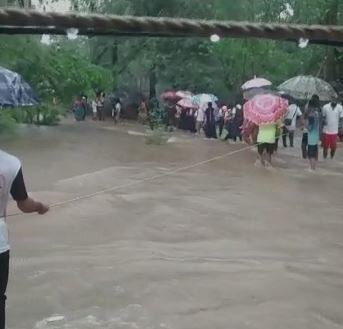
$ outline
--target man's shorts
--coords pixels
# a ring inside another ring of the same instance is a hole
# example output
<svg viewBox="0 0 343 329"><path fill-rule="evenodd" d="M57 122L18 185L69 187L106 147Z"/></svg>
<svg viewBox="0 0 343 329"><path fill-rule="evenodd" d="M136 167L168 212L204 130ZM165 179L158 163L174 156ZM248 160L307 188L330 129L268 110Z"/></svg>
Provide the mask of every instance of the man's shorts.
<svg viewBox="0 0 343 329"><path fill-rule="evenodd" d="M322 146L327 149L329 148L333 149L336 148L337 144L337 134L325 134L325 132L322 136Z"/></svg>
<svg viewBox="0 0 343 329"><path fill-rule="evenodd" d="M265 150L268 154L272 155L275 149L275 143L271 144L272 143L261 143L259 144L258 145L258 152L261 156Z"/></svg>
<svg viewBox="0 0 343 329"><path fill-rule="evenodd" d="M314 159L318 160L318 145L308 145L308 158L310 159Z"/></svg>

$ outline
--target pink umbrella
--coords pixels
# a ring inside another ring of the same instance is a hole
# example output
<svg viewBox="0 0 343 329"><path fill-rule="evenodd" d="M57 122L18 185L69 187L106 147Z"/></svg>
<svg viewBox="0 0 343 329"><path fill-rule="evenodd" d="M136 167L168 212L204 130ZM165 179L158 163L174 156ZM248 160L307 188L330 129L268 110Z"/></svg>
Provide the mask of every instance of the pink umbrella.
<svg viewBox="0 0 343 329"><path fill-rule="evenodd" d="M243 84L241 88L244 90L250 89L253 88L259 88L269 86L273 85L272 84L270 81L263 78L257 78L255 77L254 79L250 80Z"/></svg>
<svg viewBox="0 0 343 329"><path fill-rule="evenodd" d="M243 108L244 112L244 118L258 125L263 124L273 123L278 121L286 113L288 106L288 101L279 96L270 94L265 94L261 95L257 95L253 98L244 104Z"/></svg>
<svg viewBox="0 0 343 329"><path fill-rule="evenodd" d="M198 107L197 105L193 103L191 99L185 98L183 99L182 99L176 104L183 108L197 109Z"/></svg>
<svg viewBox="0 0 343 329"><path fill-rule="evenodd" d="M164 101L168 101L175 102L179 101L182 97L178 96L175 91L166 91L160 95L160 98Z"/></svg>

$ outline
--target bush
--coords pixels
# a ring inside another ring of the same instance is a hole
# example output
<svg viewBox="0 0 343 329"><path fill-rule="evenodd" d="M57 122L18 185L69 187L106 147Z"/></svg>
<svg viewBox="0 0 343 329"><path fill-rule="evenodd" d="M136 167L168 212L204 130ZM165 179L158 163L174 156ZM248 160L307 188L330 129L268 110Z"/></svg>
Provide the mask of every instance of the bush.
<svg viewBox="0 0 343 329"><path fill-rule="evenodd" d="M2 122L4 127L0 126L0 129L12 129L15 123L20 124L20 123L31 124L45 125L50 126L57 125L60 120L60 116L65 115L65 107L58 107L51 105L47 103L43 103L34 107L18 108L14 108L3 110L0 112L2 116Z"/></svg>
<svg viewBox="0 0 343 329"><path fill-rule="evenodd" d="M16 127L16 122L15 120L8 111L1 110L0 113L0 134L10 134L14 132Z"/></svg>
<svg viewBox="0 0 343 329"><path fill-rule="evenodd" d="M145 140L146 144L160 145L164 145L166 144L168 140L168 136L166 132L163 128L164 127L159 127L155 129L148 131L146 135Z"/></svg>
<svg viewBox="0 0 343 329"><path fill-rule="evenodd" d="M50 126L59 124L60 118L60 114L59 108L50 105L46 103L43 103L36 107L35 116L35 123L39 125L46 125Z"/></svg>

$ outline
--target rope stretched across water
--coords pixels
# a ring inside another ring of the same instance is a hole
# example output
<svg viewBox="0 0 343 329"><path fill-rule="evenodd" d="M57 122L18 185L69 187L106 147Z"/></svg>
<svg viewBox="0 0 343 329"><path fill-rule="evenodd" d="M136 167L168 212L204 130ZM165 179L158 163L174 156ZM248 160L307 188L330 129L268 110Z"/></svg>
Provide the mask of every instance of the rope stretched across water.
<svg viewBox="0 0 343 329"><path fill-rule="evenodd" d="M41 12L33 10L5 9L0 9L0 33L16 34L23 33L29 33L66 34L65 30L72 28L78 29L78 35L135 35L189 37L207 37L213 34L217 34L222 37L243 37L264 38L278 40L297 40L300 38L306 38L313 42L343 45L343 26L317 25L273 24L225 21L210 21L178 18L167 18L124 16L92 14L64 13L50 12Z"/></svg>
<svg viewBox="0 0 343 329"><path fill-rule="evenodd" d="M245 151L254 149L258 144L251 145L246 146L239 149L228 152L199 162L188 165L174 169L172 169L166 172L134 181L132 182L122 184L107 188L88 194L82 195L63 201L54 203L48 206L51 208L61 207L65 205L91 198L107 193L134 186L153 181L158 179L167 177L172 176L178 173L202 166L211 162L225 158ZM26 214L19 212L15 213L9 214L5 217L23 216Z"/></svg>

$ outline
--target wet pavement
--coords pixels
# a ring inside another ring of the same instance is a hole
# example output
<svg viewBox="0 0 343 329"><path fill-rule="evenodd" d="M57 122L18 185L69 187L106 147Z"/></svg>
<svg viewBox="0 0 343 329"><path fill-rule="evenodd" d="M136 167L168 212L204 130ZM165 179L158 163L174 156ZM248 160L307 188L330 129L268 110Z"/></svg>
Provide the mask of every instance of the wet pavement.
<svg viewBox="0 0 343 329"><path fill-rule="evenodd" d="M208 329L247 328L316 329L343 328L342 306L343 302L343 201L343 152L342 148L336 160L320 161L318 173L306 172L307 163L299 158L299 149L281 149L272 170L254 166L256 152L246 150L169 175L170 171L244 148L242 144L231 145L223 142L209 141L178 133L171 143L161 146L146 144L142 135L128 132L143 132L142 128L131 124L113 128L110 124L86 123L68 123L52 128L22 128L16 139L1 141L1 147L19 156L22 161L27 184L33 195L53 204L107 189L105 193L57 207L44 217L33 215L9 218L12 249L11 275L8 296L8 329L46 328L105 329L111 328L140 329Z"/></svg>

